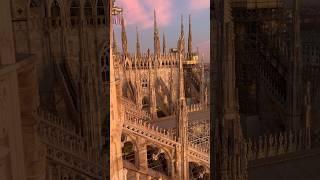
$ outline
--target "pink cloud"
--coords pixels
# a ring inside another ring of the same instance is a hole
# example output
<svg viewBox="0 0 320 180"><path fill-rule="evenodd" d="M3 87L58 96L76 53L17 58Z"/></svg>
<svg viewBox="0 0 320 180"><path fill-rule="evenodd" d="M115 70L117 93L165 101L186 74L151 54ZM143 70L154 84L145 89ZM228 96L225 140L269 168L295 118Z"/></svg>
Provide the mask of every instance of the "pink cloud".
<svg viewBox="0 0 320 180"><path fill-rule="evenodd" d="M198 10L208 8L210 8L210 0L191 0L189 6L190 4L190 9L194 10Z"/></svg>
<svg viewBox="0 0 320 180"><path fill-rule="evenodd" d="M157 15L157 22L158 26L164 26L168 25L171 21L172 11L172 1L170 0L119 0L117 1L116 1L119 6L123 8L124 12L124 17L127 25L136 25L141 29L149 28L153 27L153 12L155 8Z"/></svg>

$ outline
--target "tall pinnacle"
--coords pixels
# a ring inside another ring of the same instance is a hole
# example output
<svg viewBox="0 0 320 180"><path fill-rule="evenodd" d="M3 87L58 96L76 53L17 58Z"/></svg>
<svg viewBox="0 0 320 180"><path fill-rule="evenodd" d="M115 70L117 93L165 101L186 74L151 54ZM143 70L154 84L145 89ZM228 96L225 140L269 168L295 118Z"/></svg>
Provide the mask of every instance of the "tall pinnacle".
<svg viewBox="0 0 320 180"><path fill-rule="evenodd" d="M184 37L184 30L183 19L183 15L181 13L181 35L180 33L181 37Z"/></svg>
<svg viewBox="0 0 320 180"><path fill-rule="evenodd" d="M182 30L181 35L179 39L179 53L178 51L179 57L179 92L178 99L179 97L177 109L178 109L178 118L177 125L178 129L177 134L182 146L181 153L181 157L187 157L187 151L188 137L187 132L188 128L187 115L186 103L185 99L184 76L183 62L184 54L184 42L183 27L183 23L182 25ZM185 158L181 158L181 168L182 179L188 179L188 162Z"/></svg>
<svg viewBox="0 0 320 180"><path fill-rule="evenodd" d="M180 47L179 52L180 50L183 55L185 52L185 48L184 33L183 19L183 15L181 15L181 30L179 42L179 49Z"/></svg>
<svg viewBox="0 0 320 180"><path fill-rule="evenodd" d="M163 54L166 54L166 42L165 33L163 33Z"/></svg>
<svg viewBox="0 0 320 180"><path fill-rule="evenodd" d="M191 55L192 51L192 38L191 23L191 15L189 15L189 30L188 45L188 51L189 57Z"/></svg>
<svg viewBox="0 0 320 180"><path fill-rule="evenodd" d="M154 54L156 55L160 55L160 40L159 33L157 25L156 16L156 12L154 9Z"/></svg>
<svg viewBox="0 0 320 180"><path fill-rule="evenodd" d="M127 41L127 37L124 23L124 20L123 15L121 21L122 31L121 35L122 41L122 50L124 55L126 56L128 53Z"/></svg>
<svg viewBox="0 0 320 180"><path fill-rule="evenodd" d="M137 37L136 44L136 55L139 59L141 56L140 46L139 35L138 29L136 26L136 37L137 35L136 39Z"/></svg>

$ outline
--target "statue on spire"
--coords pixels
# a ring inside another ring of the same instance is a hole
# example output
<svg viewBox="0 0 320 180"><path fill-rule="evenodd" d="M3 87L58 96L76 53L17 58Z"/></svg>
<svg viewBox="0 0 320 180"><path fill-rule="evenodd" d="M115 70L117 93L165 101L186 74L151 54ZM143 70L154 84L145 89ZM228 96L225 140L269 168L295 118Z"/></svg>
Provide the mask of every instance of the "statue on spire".
<svg viewBox="0 0 320 180"><path fill-rule="evenodd" d="M163 54L166 54L166 42L165 33L163 33Z"/></svg>
<svg viewBox="0 0 320 180"><path fill-rule="evenodd" d="M136 39L137 37L136 44L136 57L139 58L141 57L140 45L139 34L137 26L136 28L136 37L137 35Z"/></svg>
<svg viewBox="0 0 320 180"><path fill-rule="evenodd" d="M185 54L185 47L184 34L183 19L183 15L181 15L181 31L178 43L178 50L183 54Z"/></svg>
<svg viewBox="0 0 320 180"><path fill-rule="evenodd" d="M160 42L159 31L157 25L156 16L156 12L154 9L154 54L156 55L160 55Z"/></svg>
<svg viewBox="0 0 320 180"><path fill-rule="evenodd" d="M192 38L191 23L191 15L189 15L189 29L188 44L188 56L191 56L192 52Z"/></svg>

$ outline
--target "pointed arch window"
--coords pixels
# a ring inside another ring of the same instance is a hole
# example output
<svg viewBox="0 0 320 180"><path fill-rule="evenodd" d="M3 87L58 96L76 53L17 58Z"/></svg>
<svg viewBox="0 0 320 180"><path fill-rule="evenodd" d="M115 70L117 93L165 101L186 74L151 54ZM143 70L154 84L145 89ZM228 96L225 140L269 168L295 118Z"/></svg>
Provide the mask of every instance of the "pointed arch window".
<svg viewBox="0 0 320 180"><path fill-rule="evenodd" d="M142 81L142 86L143 88L147 88L148 86L148 82L147 78L143 78Z"/></svg>
<svg viewBox="0 0 320 180"><path fill-rule="evenodd" d="M149 98L145 96L142 100L142 108L143 110L148 111L149 107Z"/></svg>
<svg viewBox="0 0 320 180"><path fill-rule="evenodd" d="M30 3L30 8L36 8L40 7L41 3L41 1L39 0L31 0Z"/></svg>
<svg viewBox="0 0 320 180"><path fill-rule="evenodd" d="M80 1L78 0L74 0L71 2L70 9L70 16L80 16Z"/></svg>
<svg viewBox="0 0 320 180"><path fill-rule="evenodd" d="M52 2L51 7L51 17L56 18L56 17L60 17L60 8L59 3L55 0L56 1Z"/></svg>
<svg viewBox="0 0 320 180"><path fill-rule="evenodd" d="M88 17L92 16L92 5L90 0L86 0L84 4L84 13L86 17Z"/></svg>
<svg viewBox="0 0 320 180"><path fill-rule="evenodd" d="M41 15L41 7L40 9L41 5L41 1L39 0L31 0L29 5L30 7L30 17L42 16Z"/></svg>
<svg viewBox="0 0 320 180"><path fill-rule="evenodd" d="M104 4L102 0L98 0L97 5L97 16L104 16L105 15L105 11Z"/></svg>

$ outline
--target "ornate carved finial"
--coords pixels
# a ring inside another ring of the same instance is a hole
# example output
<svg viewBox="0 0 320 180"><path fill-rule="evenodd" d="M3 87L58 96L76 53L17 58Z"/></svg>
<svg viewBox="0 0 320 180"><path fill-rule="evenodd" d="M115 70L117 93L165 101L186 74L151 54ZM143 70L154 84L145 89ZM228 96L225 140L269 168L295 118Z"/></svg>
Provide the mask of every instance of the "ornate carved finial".
<svg viewBox="0 0 320 180"><path fill-rule="evenodd" d="M163 33L163 54L166 54L166 42L165 33Z"/></svg>
<svg viewBox="0 0 320 180"><path fill-rule="evenodd" d="M192 50L192 37L191 22L191 15L189 15L189 29L188 44L188 52L189 56L191 56Z"/></svg>
<svg viewBox="0 0 320 180"><path fill-rule="evenodd" d="M183 19L183 15L181 15L181 29L180 36L178 42L178 51L183 54L185 53L184 46L185 48L184 34Z"/></svg>
<svg viewBox="0 0 320 180"><path fill-rule="evenodd" d="M156 55L160 55L160 40L159 33L157 25L156 16L156 10L154 10L154 54Z"/></svg>

